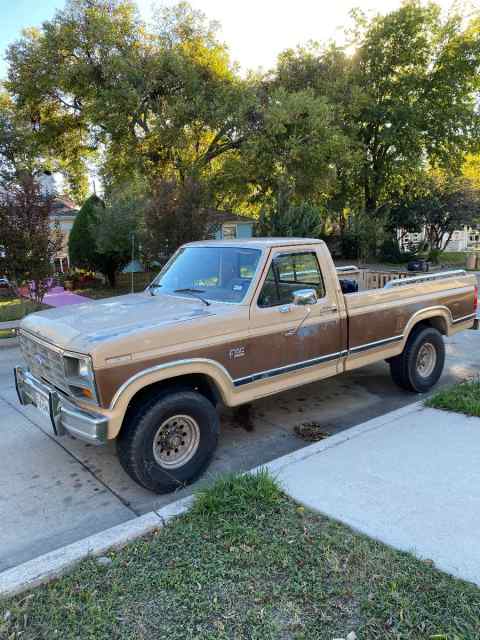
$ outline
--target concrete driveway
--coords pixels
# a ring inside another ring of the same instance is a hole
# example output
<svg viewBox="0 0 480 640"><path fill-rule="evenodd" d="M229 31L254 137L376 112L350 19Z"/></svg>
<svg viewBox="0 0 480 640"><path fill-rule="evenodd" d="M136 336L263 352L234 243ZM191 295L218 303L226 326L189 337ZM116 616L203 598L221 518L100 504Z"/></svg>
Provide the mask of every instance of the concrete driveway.
<svg viewBox="0 0 480 640"><path fill-rule="evenodd" d="M156 496L136 485L121 469L116 459L114 444L99 449L69 437L55 438L48 422L33 407L22 407L17 404L11 369L21 359L18 348L0 348L0 436L1 440L0 491L0 571L164 505L191 492L191 487L167 496ZM208 481L219 473L244 470L260 465L308 444L295 435L294 426L304 421L317 420L325 432L335 433L418 400L418 396L402 392L391 381L387 365L382 362L362 369L257 402L253 406L253 431L247 431L242 423L232 412L225 411L222 417L222 430L219 448L208 472L201 482ZM480 365L480 332L467 331L447 341L447 364L441 383L449 384L477 373Z"/></svg>

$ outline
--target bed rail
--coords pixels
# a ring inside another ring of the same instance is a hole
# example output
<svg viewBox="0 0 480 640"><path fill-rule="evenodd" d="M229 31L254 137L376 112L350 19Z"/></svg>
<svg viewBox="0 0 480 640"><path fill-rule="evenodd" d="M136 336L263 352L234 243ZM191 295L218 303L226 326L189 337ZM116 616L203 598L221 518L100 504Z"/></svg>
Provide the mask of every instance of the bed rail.
<svg viewBox="0 0 480 640"><path fill-rule="evenodd" d="M403 278L399 278L391 280L384 285L384 288L390 288L431 281L440 280L452 277L466 276L466 271L462 269L457 270L438 272Z"/></svg>

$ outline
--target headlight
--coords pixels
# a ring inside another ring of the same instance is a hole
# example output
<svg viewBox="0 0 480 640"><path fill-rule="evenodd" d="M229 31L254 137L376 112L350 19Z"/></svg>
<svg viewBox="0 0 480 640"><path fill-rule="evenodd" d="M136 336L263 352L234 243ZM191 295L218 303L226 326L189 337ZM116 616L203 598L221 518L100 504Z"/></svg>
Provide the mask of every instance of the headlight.
<svg viewBox="0 0 480 640"><path fill-rule="evenodd" d="M64 354L64 361L65 378L72 395L81 399L97 402L97 398L95 382L91 360L89 356L80 356L73 354Z"/></svg>
<svg viewBox="0 0 480 640"><path fill-rule="evenodd" d="M85 360L79 360L78 363L78 375L83 378L89 379L90 375L90 368L89 363Z"/></svg>

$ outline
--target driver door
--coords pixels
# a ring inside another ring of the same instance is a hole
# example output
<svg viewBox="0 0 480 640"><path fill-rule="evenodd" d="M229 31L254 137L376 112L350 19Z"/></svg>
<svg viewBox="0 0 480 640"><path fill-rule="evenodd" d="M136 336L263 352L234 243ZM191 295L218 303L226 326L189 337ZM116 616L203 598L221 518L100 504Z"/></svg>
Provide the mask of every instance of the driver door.
<svg viewBox="0 0 480 640"><path fill-rule="evenodd" d="M274 250L264 278L252 302L250 321L251 367L257 379L267 378L292 372L313 366L330 368L337 365L338 360L341 355L342 335L340 318L337 310L335 292L327 292L319 264L317 253L311 247L292 250ZM313 290L315 296L295 296L295 291Z"/></svg>

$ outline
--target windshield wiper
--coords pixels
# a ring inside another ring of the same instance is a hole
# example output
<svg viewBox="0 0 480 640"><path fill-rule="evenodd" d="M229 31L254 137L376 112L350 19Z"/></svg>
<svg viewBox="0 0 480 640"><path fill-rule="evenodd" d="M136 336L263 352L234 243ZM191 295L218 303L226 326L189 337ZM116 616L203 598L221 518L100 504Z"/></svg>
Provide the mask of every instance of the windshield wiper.
<svg viewBox="0 0 480 640"><path fill-rule="evenodd" d="M194 295L197 298L203 302L206 306L210 306L210 302L198 294L204 293L204 290L192 288L179 288L181 289L176 289L175 288L174 293L185 293Z"/></svg>

